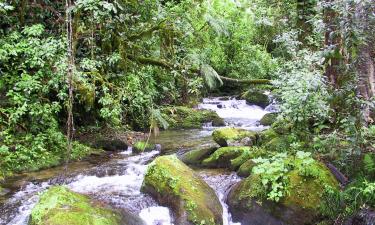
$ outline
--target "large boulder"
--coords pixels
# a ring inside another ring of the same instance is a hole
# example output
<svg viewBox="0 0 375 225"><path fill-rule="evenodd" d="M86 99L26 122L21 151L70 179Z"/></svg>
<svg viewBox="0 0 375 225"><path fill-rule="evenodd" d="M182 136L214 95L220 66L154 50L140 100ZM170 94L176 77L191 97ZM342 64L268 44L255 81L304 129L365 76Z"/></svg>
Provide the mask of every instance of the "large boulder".
<svg viewBox="0 0 375 225"><path fill-rule="evenodd" d="M67 188L62 186L55 186L50 188L40 196L39 202L37 204L32 210L29 224L32 225L93 225L127 225L144 224L142 220L134 218L129 218L128 222L122 214L111 209L103 207L101 203L93 201L88 197L71 191Z"/></svg>
<svg viewBox="0 0 375 225"><path fill-rule="evenodd" d="M183 162L189 165L200 165L203 159L204 159L210 156L213 152L217 150L217 147L205 147L207 148L196 149L189 151L179 156L179 159Z"/></svg>
<svg viewBox="0 0 375 225"><path fill-rule="evenodd" d="M256 142L257 138L257 133L252 131L242 129L238 128L227 127L225 128L216 129L213 133L212 136L214 141L218 144L223 147L232 146L250 146L254 144Z"/></svg>
<svg viewBox="0 0 375 225"><path fill-rule="evenodd" d="M323 199L323 195L326 185L338 189L338 183L328 169L320 162L315 161L309 166L310 172L315 176L307 176L296 169L289 171L286 175L288 180L286 190L288 190L278 203L267 199L267 189L264 185L260 175L254 173L237 184L232 188L228 196L228 204L235 222L241 222L242 225L261 225L265 224L272 225L296 225L313 224L315 220L319 217L319 206Z"/></svg>
<svg viewBox="0 0 375 225"><path fill-rule="evenodd" d="M198 129L202 127L206 123L212 123L213 126L224 126L225 124L223 119L218 116L216 112L210 110L196 109L186 107L182 106L176 106L172 107L167 107L162 110L163 114L165 115L164 119L168 122L170 129Z"/></svg>
<svg viewBox="0 0 375 225"><path fill-rule="evenodd" d="M251 90L242 94L241 98L245 100L248 104L252 104L257 105L263 108L267 107L271 102L268 95L265 94L261 91L255 90Z"/></svg>
<svg viewBox="0 0 375 225"><path fill-rule="evenodd" d="M171 208L176 218L175 224L184 225L197 225L201 224L212 225L219 225L223 224L222 214L223 210L219 200L212 188L206 183L191 169L173 155L157 157L148 167L142 186L142 191L150 194L161 204Z"/></svg>

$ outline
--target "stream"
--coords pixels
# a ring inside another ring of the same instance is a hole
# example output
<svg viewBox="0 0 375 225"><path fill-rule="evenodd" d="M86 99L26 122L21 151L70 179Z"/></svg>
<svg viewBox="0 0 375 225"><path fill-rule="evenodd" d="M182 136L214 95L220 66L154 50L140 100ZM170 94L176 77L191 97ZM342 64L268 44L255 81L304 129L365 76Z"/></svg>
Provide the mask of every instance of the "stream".
<svg viewBox="0 0 375 225"><path fill-rule="evenodd" d="M144 175L147 169L147 165L157 156L161 154L169 154L185 152L198 147L215 144L211 138L211 133L216 128L209 124L205 124L202 129L194 130L162 131L158 137L152 138L151 142L162 145L162 151L155 150L137 155L132 154L131 147L122 151L101 156L92 156L83 161L70 163L64 179L60 178L64 167L57 167L36 172L21 174L8 179L3 186L9 191L6 195L0 197L0 225L27 225L31 210L38 201L38 194L52 185L64 184L72 190L79 193L86 194L95 199L106 203L114 208L133 214L139 215L147 225L173 225L173 217L169 209L161 206L151 197L140 192ZM244 100L221 98L207 98L197 107L203 109L210 109L216 111L220 117L224 118L226 125L252 130L262 130L268 128L258 125L259 121L264 115L272 110L272 105L264 109L260 107L246 104ZM241 179L233 172L217 169L196 169L197 173L215 190L223 207L223 225L241 225L232 221L225 200L228 189Z"/></svg>

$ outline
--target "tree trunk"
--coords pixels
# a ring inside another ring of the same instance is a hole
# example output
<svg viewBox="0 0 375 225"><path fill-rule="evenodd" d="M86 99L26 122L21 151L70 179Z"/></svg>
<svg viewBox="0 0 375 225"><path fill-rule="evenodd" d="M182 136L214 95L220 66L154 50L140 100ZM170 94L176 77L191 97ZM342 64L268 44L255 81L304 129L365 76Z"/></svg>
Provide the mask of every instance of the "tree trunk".
<svg viewBox="0 0 375 225"><path fill-rule="evenodd" d="M365 6L359 4L356 10L356 22L363 30L360 35L364 37L368 37L359 47L359 52L356 67L358 74L358 93L362 99L369 102L374 97L375 93L375 49L374 45L375 37L371 33L375 28L375 22L370 20L370 15L375 12L375 6L371 5ZM365 105L362 111L364 120L367 124L374 122L375 118L371 118L371 109L369 105Z"/></svg>
<svg viewBox="0 0 375 225"><path fill-rule="evenodd" d="M325 39L325 47L329 50L330 54L326 58L326 69L325 74L329 82L336 90L339 86L339 79L341 60L341 56L342 40L339 32L337 20L338 14L334 9L335 0L327 0L326 5L324 11L324 22L326 26Z"/></svg>

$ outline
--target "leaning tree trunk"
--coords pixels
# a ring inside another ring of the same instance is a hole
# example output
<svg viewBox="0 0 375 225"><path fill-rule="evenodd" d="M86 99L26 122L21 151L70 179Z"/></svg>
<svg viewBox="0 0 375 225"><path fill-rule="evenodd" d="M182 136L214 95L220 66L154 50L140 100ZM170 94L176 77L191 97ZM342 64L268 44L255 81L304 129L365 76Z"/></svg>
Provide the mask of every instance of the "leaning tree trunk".
<svg viewBox="0 0 375 225"><path fill-rule="evenodd" d="M365 5L359 4L356 11L356 25L363 29L360 33L361 36L366 37L359 47L358 59L357 60L356 67L358 75L358 90L360 97L364 100L368 102L374 97L375 93L375 49L374 45L375 39L374 35L372 33L375 28L375 23L374 19L370 19L371 14L375 13L375 6L371 4ZM364 119L367 124L373 122L375 118L371 118L371 109L370 105L366 104L362 110Z"/></svg>
<svg viewBox="0 0 375 225"><path fill-rule="evenodd" d="M325 74L329 82L335 89L339 88L339 79L341 60L342 41L341 36L339 31L338 18L338 14L334 8L335 0L327 0L326 5L324 11L324 22L326 26L325 39L325 47L329 50L330 54L326 58L326 67Z"/></svg>

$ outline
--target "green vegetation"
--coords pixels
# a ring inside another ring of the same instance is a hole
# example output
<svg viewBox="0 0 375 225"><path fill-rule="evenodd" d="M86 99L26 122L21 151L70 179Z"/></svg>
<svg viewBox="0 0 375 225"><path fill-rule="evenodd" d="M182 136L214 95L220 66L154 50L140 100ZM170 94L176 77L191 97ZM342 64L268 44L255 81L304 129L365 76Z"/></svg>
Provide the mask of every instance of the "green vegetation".
<svg viewBox="0 0 375 225"><path fill-rule="evenodd" d="M172 155L170 156L162 156L155 159L149 166L142 186L142 190L154 196L161 204L166 205L172 208L177 217L176 223L181 224L185 224L189 222L196 225L205 224L213 225L222 224L222 210L221 205L214 191L200 178L195 174L193 170L180 161L176 156ZM187 218L183 215L187 214Z"/></svg>
<svg viewBox="0 0 375 225"><path fill-rule="evenodd" d="M33 209L31 213L31 219L29 223L31 225L40 225L44 224L57 225L69 224L76 225L89 225L93 224L98 225L112 225L121 224L121 216L115 211L105 208L99 204L95 204L87 197L83 195L75 193L62 186L56 186L50 188L41 195L38 204Z"/></svg>
<svg viewBox="0 0 375 225"><path fill-rule="evenodd" d="M38 170L58 165L71 160L79 160L99 150L92 149L123 150L128 144L128 131L140 131L158 134L161 129L199 129L206 122L220 127L225 123L214 111L196 109L202 97L227 94L245 99L250 103L265 107L269 102L268 91L278 103L278 116L267 114L260 123L271 125L271 129L257 133L234 128L225 128L214 131L213 140L223 147L214 152L194 151L185 156L188 163L236 169L255 182L245 185L251 195L267 199L274 204L295 204L315 210L320 203L327 223L347 219L357 213L360 208L375 208L372 196L375 170L375 96L374 79L375 25L373 0L282 0L278 1L264 0L120 0L116 1L96 0L67 0L67 5L61 1L0 0L0 178L5 179L15 173ZM321 186L317 182L333 186L322 163L326 163L343 184L343 191ZM191 214L190 221L212 223L213 216L202 216L198 212ZM186 207L192 211L203 206L187 200ZM149 149L145 143L139 143L139 150ZM253 155L254 146L261 150L262 154ZM308 199L306 206L299 197L304 194ZM325 203L320 200L323 192L327 194ZM310 189L312 193L305 193L305 189ZM100 133L106 130L111 134Z"/></svg>
<svg viewBox="0 0 375 225"><path fill-rule="evenodd" d="M270 126L275 122L276 122L278 114L276 113L266 113L268 114L264 115L260 121L260 124L264 126Z"/></svg>

